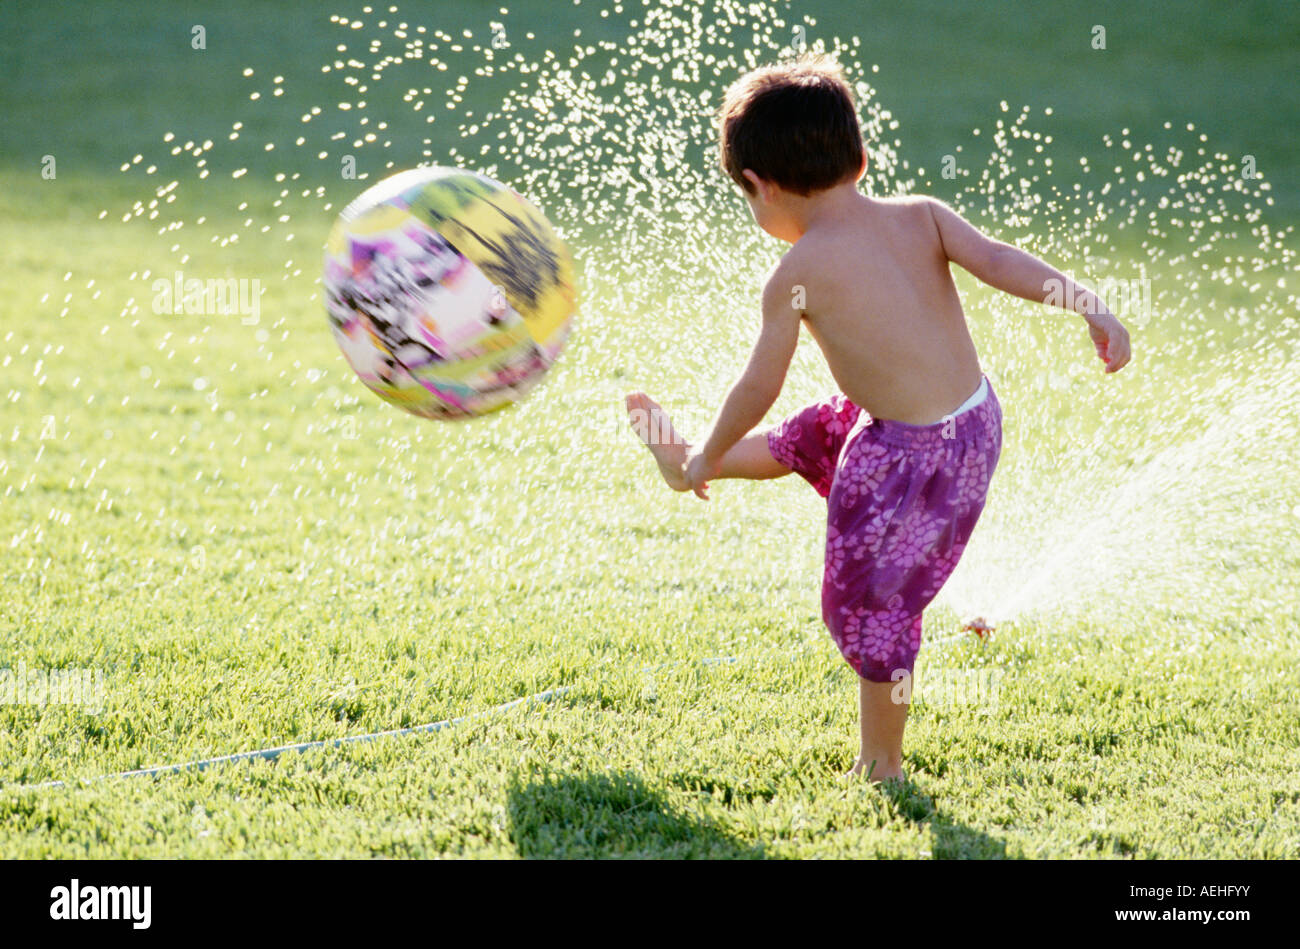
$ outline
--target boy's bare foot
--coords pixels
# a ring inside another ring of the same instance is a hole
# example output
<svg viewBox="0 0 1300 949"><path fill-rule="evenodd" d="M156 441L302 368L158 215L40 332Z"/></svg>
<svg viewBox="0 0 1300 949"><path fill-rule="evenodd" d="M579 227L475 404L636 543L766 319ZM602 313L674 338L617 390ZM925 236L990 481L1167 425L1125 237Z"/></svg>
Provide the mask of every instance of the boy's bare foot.
<svg viewBox="0 0 1300 949"><path fill-rule="evenodd" d="M668 486L678 492L690 490L685 477L684 467L688 444L674 429L670 418L660 405L643 392L628 394L625 401L632 429L651 451Z"/></svg>
<svg viewBox="0 0 1300 949"><path fill-rule="evenodd" d="M905 775L900 766L892 769L883 768L877 760L865 762L859 757L852 768L842 776L847 779L863 778L873 783L879 783L890 780L905 781Z"/></svg>

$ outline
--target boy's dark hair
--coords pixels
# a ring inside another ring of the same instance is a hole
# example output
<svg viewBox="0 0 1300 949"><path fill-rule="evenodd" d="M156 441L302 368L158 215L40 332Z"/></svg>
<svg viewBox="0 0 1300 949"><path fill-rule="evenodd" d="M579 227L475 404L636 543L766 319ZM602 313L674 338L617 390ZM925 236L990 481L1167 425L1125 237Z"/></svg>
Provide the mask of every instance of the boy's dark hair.
<svg viewBox="0 0 1300 949"><path fill-rule="evenodd" d="M728 89L718 115L721 166L732 178L752 195L753 186L742 174L747 169L793 193L806 196L857 176L865 155L853 92L837 64L827 59L809 57L798 61L759 68L744 75Z"/></svg>

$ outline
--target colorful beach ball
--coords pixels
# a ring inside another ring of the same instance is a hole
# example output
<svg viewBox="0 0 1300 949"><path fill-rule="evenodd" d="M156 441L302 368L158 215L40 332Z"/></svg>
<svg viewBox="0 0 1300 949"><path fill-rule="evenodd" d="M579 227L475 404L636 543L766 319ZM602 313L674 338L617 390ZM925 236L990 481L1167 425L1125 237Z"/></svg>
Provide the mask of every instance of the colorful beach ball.
<svg viewBox="0 0 1300 949"><path fill-rule="evenodd" d="M346 359L365 385L386 401L418 416L441 419L465 418L495 411L522 398L540 381L557 358L569 334L576 296L572 257L543 214L519 193L485 176L453 168L431 167L401 172L369 188L343 210L328 237L323 278L325 301L334 336Z"/></svg>

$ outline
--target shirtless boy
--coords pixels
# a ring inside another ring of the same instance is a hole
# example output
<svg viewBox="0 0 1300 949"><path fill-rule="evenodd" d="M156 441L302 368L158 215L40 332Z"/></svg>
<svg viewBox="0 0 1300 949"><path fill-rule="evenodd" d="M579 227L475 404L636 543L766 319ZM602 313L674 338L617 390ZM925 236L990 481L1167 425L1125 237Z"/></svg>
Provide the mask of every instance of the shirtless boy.
<svg viewBox="0 0 1300 949"><path fill-rule="evenodd" d="M1082 316L1107 373L1119 371L1130 359L1129 333L1099 299L1051 266L1024 251L986 236L941 202L927 197L874 198L858 191L866 159L852 91L833 63L807 60L754 70L729 88L719 116L721 165L741 188L760 229L792 245L773 271L762 294L762 329L742 375L730 390L708 433L691 445L676 435L659 405L642 392L628 396L627 407L669 486L707 499L710 481L721 478L769 479L797 472L828 500L828 515L822 595L823 618L839 650L860 679L860 755L850 772L876 781L902 778L902 741L909 706L892 700L897 681L911 675L921 640L922 613L952 573L979 518L1001 449L1001 407L979 362L949 267L953 262L996 289L1039 302L1063 300ZM803 324L817 342L842 393L807 407L767 431L754 432L779 395Z"/></svg>

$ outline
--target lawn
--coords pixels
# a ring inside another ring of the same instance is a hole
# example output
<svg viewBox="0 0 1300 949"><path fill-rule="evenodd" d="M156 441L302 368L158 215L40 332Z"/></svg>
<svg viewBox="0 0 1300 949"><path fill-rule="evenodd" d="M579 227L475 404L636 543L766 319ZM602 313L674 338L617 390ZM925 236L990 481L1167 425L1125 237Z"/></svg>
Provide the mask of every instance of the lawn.
<svg viewBox="0 0 1300 949"><path fill-rule="evenodd" d="M4 3L0 221L0 670L87 670L101 677L103 701L0 703L0 855L71 857L1300 857L1300 554L1295 479L1300 407L1294 225L1300 218L1294 4L1241 4L1223 21L1117 4L1031 11L1006 3L846 17L831 2L799 6L810 42L839 36L876 92L873 188L911 187L955 201L983 226L1078 271L1151 281L1151 311L1132 314L1136 360L1120 377L1102 378L1081 326L958 278L977 343L1006 410L1006 446L985 517L953 582L928 613L900 789L841 781L856 752L856 682L819 621L823 503L798 479L717 486L708 505L665 490L619 413L623 392L644 387L698 431L741 366L755 330L758 281L779 255L711 164L704 93L734 75L750 47L768 59L801 19L740 12L729 30L676 5L463 4L452 14L234 2L219 6ZM366 181L424 158L486 167L536 196L570 241L581 272L582 304L571 345L543 387L519 407L469 423L422 422L380 403L355 380L332 342L318 295L320 249L334 213L366 184L339 176L341 155L353 154ZM155 280L175 274L260 281L259 316L157 313ZM100 775L293 743L362 735L470 715L448 729L155 777L95 780ZM806 339L772 419L826 392L830 378ZM987 642L958 630L973 612L999 621ZM949 681L996 683L972 701L937 687ZM489 64L484 48L499 20L512 43ZM446 70L404 53L423 35ZM1093 24L1108 24L1106 52L1087 46ZM563 686L551 701L498 705ZM939 175L944 154L957 156L958 178ZM1241 179L1247 153L1264 178Z"/></svg>

